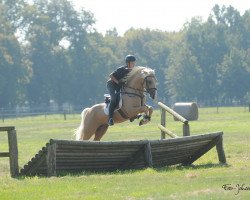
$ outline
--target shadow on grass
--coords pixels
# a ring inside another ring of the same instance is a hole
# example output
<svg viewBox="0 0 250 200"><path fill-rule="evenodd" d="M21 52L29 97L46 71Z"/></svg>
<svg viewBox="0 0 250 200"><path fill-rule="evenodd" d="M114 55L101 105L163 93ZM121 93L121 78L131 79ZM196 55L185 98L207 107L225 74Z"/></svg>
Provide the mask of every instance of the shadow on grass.
<svg viewBox="0 0 250 200"><path fill-rule="evenodd" d="M169 166L158 168L154 168L155 171L160 172L173 171L177 170L181 171L183 170L187 170L194 169L192 170L201 169L218 168L230 167L231 166L227 164L217 163L219 164L209 163L208 164L194 165L193 164L184 166L184 165Z"/></svg>
<svg viewBox="0 0 250 200"><path fill-rule="evenodd" d="M209 164L193 165L194 164L185 166L181 165L168 166L156 168L152 168L134 169L123 170L105 171L89 171L69 172L61 172L57 173L57 176L58 178L67 176L74 177L84 176L101 175L118 175L133 174L142 172L145 170L151 169L152 170L159 173L170 172L178 170L178 171L189 170L205 169L216 168L221 168L230 167L230 165L226 164L219 164L207 163ZM42 178L47 178L47 176L43 175L23 176L24 175L16 177L17 180L23 180L27 178L37 177Z"/></svg>

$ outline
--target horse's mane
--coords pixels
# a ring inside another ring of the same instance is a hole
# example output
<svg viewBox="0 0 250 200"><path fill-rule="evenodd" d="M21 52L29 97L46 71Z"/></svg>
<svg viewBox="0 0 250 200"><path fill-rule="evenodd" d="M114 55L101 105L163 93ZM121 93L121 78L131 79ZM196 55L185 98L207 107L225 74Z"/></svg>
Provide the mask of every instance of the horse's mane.
<svg viewBox="0 0 250 200"><path fill-rule="evenodd" d="M128 74L126 77L126 82L128 82L133 79L136 75L140 74L141 76L154 75L155 75L155 71L153 69L146 67L139 66L135 66Z"/></svg>

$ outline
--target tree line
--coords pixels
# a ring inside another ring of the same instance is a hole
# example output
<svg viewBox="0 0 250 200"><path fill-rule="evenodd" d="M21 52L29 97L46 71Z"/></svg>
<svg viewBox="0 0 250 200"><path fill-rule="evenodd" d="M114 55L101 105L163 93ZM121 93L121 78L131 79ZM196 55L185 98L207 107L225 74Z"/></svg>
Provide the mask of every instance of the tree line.
<svg viewBox="0 0 250 200"><path fill-rule="evenodd" d="M51 99L61 105L66 102L72 105L89 105L103 101L103 94L107 92L106 87L107 78L111 71L124 64L124 57L128 54L134 54L137 58L137 64L155 69L158 82L158 97L170 102L179 101L196 101L205 105L222 104L230 104L234 101L245 103L250 100L250 9L241 15L235 8L215 5L208 18L205 22L199 17L195 17L190 21L185 23L179 32L166 32L158 30L129 28L123 36L118 35L116 28L107 31L104 36L93 28L95 21L94 15L90 12L85 10L76 10L69 0L36 0L32 2L24 0L0 0L0 108L14 107L18 105L27 105L34 106L49 105Z"/></svg>

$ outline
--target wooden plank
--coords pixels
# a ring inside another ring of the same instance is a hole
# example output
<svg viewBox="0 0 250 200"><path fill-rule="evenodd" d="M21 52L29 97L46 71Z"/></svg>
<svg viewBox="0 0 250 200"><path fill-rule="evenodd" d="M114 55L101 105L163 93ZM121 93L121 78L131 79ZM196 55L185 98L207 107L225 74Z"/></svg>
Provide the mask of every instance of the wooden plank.
<svg viewBox="0 0 250 200"><path fill-rule="evenodd" d="M160 155L156 156L153 156L153 161L156 162L167 159L175 159L179 157L186 157L186 158L195 154L199 149L198 148L193 151L183 152L185 151L178 153L174 153L174 152L167 154Z"/></svg>
<svg viewBox="0 0 250 200"><path fill-rule="evenodd" d="M223 136L221 136L223 135L219 136L219 140L217 144L216 143L216 148L218 156L219 162L226 164L226 158L223 146Z"/></svg>
<svg viewBox="0 0 250 200"><path fill-rule="evenodd" d="M151 144L152 150L152 152L155 154L156 153L160 154L158 153L171 152L175 152L179 151L192 149L198 147L200 148L201 147L209 143L210 141L211 143L211 140L208 140L204 141L200 141L196 143L190 143L185 145L181 144L175 145L157 146L152 147L152 146Z"/></svg>
<svg viewBox="0 0 250 200"><path fill-rule="evenodd" d="M183 142L183 143L202 140L208 139L212 139L220 135L222 135L222 132L216 132L214 133L210 133L198 135L188 136L186 137L172 138L164 140L152 140L150 141L151 145L151 146L155 144L174 144Z"/></svg>
<svg viewBox="0 0 250 200"><path fill-rule="evenodd" d="M162 107L161 112L161 125L164 127L166 127L166 112ZM161 139L165 139L165 135L164 131L161 130Z"/></svg>
<svg viewBox="0 0 250 200"><path fill-rule="evenodd" d="M115 153L109 152L111 153L97 153L81 152L58 152L57 155L61 157L97 157L95 158L102 157L125 157L130 155L134 153L133 152Z"/></svg>
<svg viewBox="0 0 250 200"><path fill-rule="evenodd" d="M127 150L137 148L139 148L137 147L143 144L125 145L109 145L103 146L99 145L101 146L95 145L91 146L83 144L81 145L73 145L61 144L57 144L58 146L58 150L71 149L76 149L93 150L117 150L122 149L126 150L127 148Z"/></svg>
<svg viewBox="0 0 250 200"><path fill-rule="evenodd" d="M132 156L120 157L107 157L103 158L97 157L99 158L94 157L90 158L92 157L87 158L83 157L60 157L60 159L57 155L57 162L63 162L63 161L67 162L71 161L72 162L93 162L91 161L96 162L104 162L119 161L123 161L128 158ZM132 153L131 155L133 155Z"/></svg>
<svg viewBox="0 0 250 200"><path fill-rule="evenodd" d="M56 151L57 145L55 144L57 143L53 144L47 147L46 161L47 165L47 176L56 176Z"/></svg>
<svg viewBox="0 0 250 200"><path fill-rule="evenodd" d="M184 149L184 148L177 151L173 150L169 151L157 152L152 152L153 158L164 157L164 156L167 157L174 155L185 154L187 152L193 152L198 150L202 147L204 146L204 145L202 146L197 146L192 148L186 149Z"/></svg>
<svg viewBox="0 0 250 200"><path fill-rule="evenodd" d="M125 169L132 165L137 160L141 158L144 151L144 146L141 146L134 154L123 162L119 167L119 168L124 169Z"/></svg>
<svg viewBox="0 0 250 200"><path fill-rule="evenodd" d="M59 140L51 139L50 142L50 144L56 143L59 144L63 144L84 146L113 146L117 145L119 148L119 146L134 145L142 145L147 143L147 140L133 141L121 141L111 142L89 141L82 141L64 140Z"/></svg>
<svg viewBox="0 0 250 200"><path fill-rule="evenodd" d="M70 172L68 171L72 172L76 172L91 171L91 172L96 171L116 171L117 169L117 167L116 166L112 167L112 166L103 167L103 168L91 166L89 167L83 168L80 166L76 167L67 166L63 167L59 167L57 170L57 172Z"/></svg>
<svg viewBox="0 0 250 200"><path fill-rule="evenodd" d="M148 167L152 168L153 166L152 156L150 143L148 140L148 143L144 145L144 155L145 163L145 167Z"/></svg>
<svg viewBox="0 0 250 200"><path fill-rule="evenodd" d="M153 153L154 152L171 151L176 151L184 149L189 149L196 146L202 146L207 144L213 140L206 140L204 141L199 141L192 143L194 142L189 142L185 144L185 143L168 144L162 145L151 145Z"/></svg>
<svg viewBox="0 0 250 200"><path fill-rule="evenodd" d="M164 104L160 102L158 102L158 104L161 108L166 110L166 111L172 115L180 121L186 124L187 122L188 124L188 120L187 120L176 112Z"/></svg>
<svg viewBox="0 0 250 200"><path fill-rule="evenodd" d="M178 136L166 128L159 124L158 127L163 133L167 134L172 138L177 138Z"/></svg>
<svg viewBox="0 0 250 200"><path fill-rule="evenodd" d="M9 157L10 156L9 152L0 152L0 157Z"/></svg>
<svg viewBox="0 0 250 200"><path fill-rule="evenodd" d="M193 155L185 161L184 160L183 165L189 165L199 158L207 152L217 144L219 139L219 136L216 137L208 144L204 146L198 151Z"/></svg>
<svg viewBox="0 0 250 200"><path fill-rule="evenodd" d="M8 130L8 137L9 149L9 153L10 167L11 177L15 177L19 175L18 157L18 152L17 141L16 130L12 129Z"/></svg>
<svg viewBox="0 0 250 200"><path fill-rule="evenodd" d="M92 155L88 156L64 156L62 155L58 156L57 154L57 160L107 160L111 159L109 160L120 159L125 159L132 156L133 155L132 153L124 156L90 156Z"/></svg>
<svg viewBox="0 0 250 200"><path fill-rule="evenodd" d="M184 123L183 126L183 136L185 137L186 136L190 136L190 131L189 124L188 123Z"/></svg>
<svg viewBox="0 0 250 200"><path fill-rule="evenodd" d="M13 126L6 126L4 127L0 127L0 132L7 131L15 130L15 127Z"/></svg>
<svg viewBox="0 0 250 200"><path fill-rule="evenodd" d="M57 167L62 166L98 166L102 168L103 167L106 165L115 166L117 166L117 168L120 168L124 162L124 160L116 160L114 161L106 162L104 161L100 162L96 161L82 162L73 162L69 163L63 162L59 162L57 163Z"/></svg>
<svg viewBox="0 0 250 200"><path fill-rule="evenodd" d="M64 148L57 149L57 153L69 153L67 152L76 153L80 153L99 154L114 153L112 154L126 153L130 153L136 151L138 148L138 146L137 146L133 148L125 148L127 149L121 148L117 148L117 147L114 149L97 148L93 149L82 148L76 149L78 148L66 148L62 149Z"/></svg>
<svg viewBox="0 0 250 200"><path fill-rule="evenodd" d="M104 162L106 161L99 162L97 161L81 162L67 162L65 161L57 162L57 170L58 168L58 167L63 166L97 166L104 167L105 165L114 166L114 165L118 167L123 163L123 160L118 160L120 161L115 160L117 161Z"/></svg>

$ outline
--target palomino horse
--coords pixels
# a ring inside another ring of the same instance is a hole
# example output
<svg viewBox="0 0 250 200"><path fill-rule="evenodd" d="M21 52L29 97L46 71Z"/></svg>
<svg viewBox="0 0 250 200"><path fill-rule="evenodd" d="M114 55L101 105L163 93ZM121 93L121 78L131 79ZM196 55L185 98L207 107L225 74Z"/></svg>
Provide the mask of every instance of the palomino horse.
<svg viewBox="0 0 250 200"><path fill-rule="evenodd" d="M153 108L145 104L146 100L144 93L148 93L153 100L156 96L156 81L155 74L154 70L149 68L136 66L131 71L124 80L123 80L125 84L121 91L122 103L122 107L114 112L114 116L113 117L114 123L120 123L128 120L129 118L132 122L140 114L145 113L144 118L140 121L140 125L145 124L150 121L153 110ZM78 128L75 133L76 137L76 140L88 140L94 135L94 141L100 141L100 140L106 132L108 128L108 115L103 111L106 106L105 102L95 105L90 108L86 108L82 111L81 116L82 117L80 126Z"/></svg>

